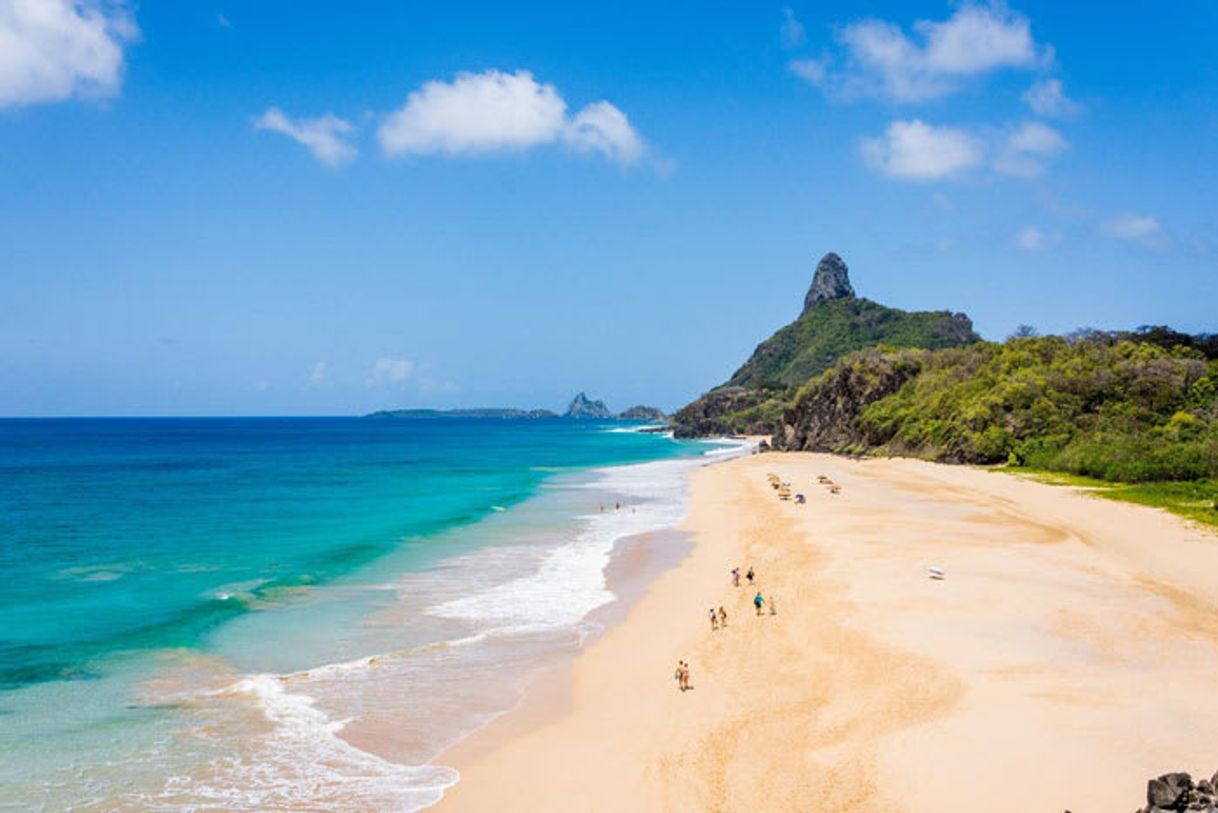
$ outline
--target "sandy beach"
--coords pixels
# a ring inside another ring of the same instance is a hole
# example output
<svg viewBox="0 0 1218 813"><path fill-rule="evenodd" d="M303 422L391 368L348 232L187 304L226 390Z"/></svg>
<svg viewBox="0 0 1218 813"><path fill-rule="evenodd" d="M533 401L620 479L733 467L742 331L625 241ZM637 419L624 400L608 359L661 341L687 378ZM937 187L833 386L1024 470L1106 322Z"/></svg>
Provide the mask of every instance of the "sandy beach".
<svg viewBox="0 0 1218 813"><path fill-rule="evenodd" d="M1147 777L1175 769L1208 776L1218 765L1212 739L1218 723L1213 687L1218 670L1218 538L1159 511L1112 502L996 472L902 460L853 460L813 454L765 454L703 467L692 474L688 556L656 578L623 618L567 666L539 677L522 705L439 758L460 770L461 779L438 806L439 810L908 811L1130 811L1143 803ZM751 567L777 612L754 616L749 585L731 586L730 569ZM808 497L803 505L778 500L765 477L772 471ZM672 676L678 658L690 662L693 690L681 693ZM711 631L706 610L723 605L729 614L727 629ZM839 495L816 483L820 474L841 485ZM945 579L928 578L928 567L942 567Z"/></svg>

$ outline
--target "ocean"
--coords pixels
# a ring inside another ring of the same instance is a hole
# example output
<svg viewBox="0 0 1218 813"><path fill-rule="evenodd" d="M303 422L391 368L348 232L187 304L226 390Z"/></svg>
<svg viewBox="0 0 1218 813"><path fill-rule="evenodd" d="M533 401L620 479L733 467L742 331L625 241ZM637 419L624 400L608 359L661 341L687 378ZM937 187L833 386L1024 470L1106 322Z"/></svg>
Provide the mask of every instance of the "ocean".
<svg viewBox="0 0 1218 813"><path fill-rule="evenodd" d="M517 704L527 677L548 658L576 650L597 627L587 614L615 599L603 573L616 544L647 533L652 545L680 545L664 532L683 518L685 472L737 447L682 441L620 425L565 420L282 418L0 420L0 810L417 810L432 804L460 777L434 758L446 747Z"/></svg>

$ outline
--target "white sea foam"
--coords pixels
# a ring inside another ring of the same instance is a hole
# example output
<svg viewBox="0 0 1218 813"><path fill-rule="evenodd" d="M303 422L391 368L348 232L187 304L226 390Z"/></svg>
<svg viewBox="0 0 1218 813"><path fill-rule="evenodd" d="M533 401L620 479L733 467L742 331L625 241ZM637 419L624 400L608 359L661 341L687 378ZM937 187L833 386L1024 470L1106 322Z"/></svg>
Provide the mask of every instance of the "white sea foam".
<svg viewBox="0 0 1218 813"><path fill-rule="evenodd" d="M314 694L330 703L350 691L364 692L364 675L376 685L380 670L409 685L411 669L450 667L446 652L465 652L473 665L480 662L481 645L489 639L527 640L520 635L579 629L587 613L615 599L604 577L614 546L623 538L673 527L685 518L686 473L710 461L701 456L596 470L587 482L573 484L569 478L554 481L585 505L606 501L606 510L578 516L579 528L564 542L496 545L463 555L429 572L411 574L408 581L395 586L438 622L464 632L447 639L278 675L254 674L211 694L210 703L231 698L240 706L253 701L271 728L257 738L243 737L243 750L214 759L206 770L171 779L156 804L168 809L185 800L195 810L417 810L435 803L459 777L455 770L440 766L395 764L351 745L339 735L347 721L333 718L319 707ZM716 460L745 451L747 443L709 450ZM503 707L480 707L469 726L502 712ZM459 598L450 598L453 589L464 591ZM610 508L608 501L621 502L621 509Z"/></svg>
<svg viewBox="0 0 1218 813"><path fill-rule="evenodd" d="M683 520L685 513L686 472L704 462L702 458L686 458L600 469L584 487L622 496L622 507L580 517L582 527L571 542L546 550L532 549L525 552L539 558L535 572L490 587L479 592L439 604L428 611L435 616L530 629L576 626L589 612L616 599L606 582L604 571L619 539L674 527ZM748 444L735 444L721 451L720 455L741 454Z"/></svg>
<svg viewBox="0 0 1218 813"><path fill-rule="evenodd" d="M253 699L273 727L270 733L260 738L250 755L220 757L198 775L171 777L159 800L147 800L155 806L180 798L188 798L190 810L296 810L307 809L415 811L434 804L459 777L455 770L441 766L412 766L393 763L353 746L338 736L346 721L334 720L318 708L311 696L287 691L281 677L263 674L246 677L219 693Z"/></svg>

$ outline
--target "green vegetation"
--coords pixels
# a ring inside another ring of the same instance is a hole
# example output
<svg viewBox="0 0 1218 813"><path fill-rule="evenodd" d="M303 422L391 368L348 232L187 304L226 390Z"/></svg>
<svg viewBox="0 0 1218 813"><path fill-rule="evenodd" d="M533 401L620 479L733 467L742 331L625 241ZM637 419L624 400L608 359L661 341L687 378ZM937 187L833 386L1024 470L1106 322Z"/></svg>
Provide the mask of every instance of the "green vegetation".
<svg viewBox="0 0 1218 813"><path fill-rule="evenodd" d="M1167 348L1144 334L1091 334L1083 338L1033 337L933 351L882 348L854 355L802 389L794 409L791 448L835 448L851 444L870 450L961 463L1000 463L1127 483L1218 479L1218 360L1206 357L1209 347L1178 344Z"/></svg>
<svg viewBox="0 0 1218 813"><path fill-rule="evenodd" d="M780 421L783 411L789 404L788 400L781 394L775 394L758 404L748 408L725 414L722 420L739 432L748 433L751 427L762 425L769 427L776 426Z"/></svg>
<svg viewBox="0 0 1218 813"><path fill-rule="evenodd" d="M1211 528L1218 529L1218 482L1211 480L1202 480L1186 482L1166 482L1127 484L1118 484L1081 476L1008 467L999 470L1029 476L1037 481L1058 485L1067 485L1087 488L1099 497L1160 508Z"/></svg>
<svg viewBox="0 0 1218 813"><path fill-rule="evenodd" d="M953 315L949 312L909 312L884 306L866 299L850 297L821 303L759 345L747 362L733 374L726 386L739 386L755 389L787 390L799 386L828 369L845 355L864 348L882 344L898 347L941 348L967 344L978 340L967 317Z"/></svg>
<svg viewBox="0 0 1218 813"><path fill-rule="evenodd" d="M821 302L763 342L731 379L680 410L674 417L678 436L695 436L725 433L750 434L771 434L779 426L783 411L793 403L799 386L833 366L846 354L880 344L896 347L945 348L979 341L966 315L947 312L907 312L853 296Z"/></svg>

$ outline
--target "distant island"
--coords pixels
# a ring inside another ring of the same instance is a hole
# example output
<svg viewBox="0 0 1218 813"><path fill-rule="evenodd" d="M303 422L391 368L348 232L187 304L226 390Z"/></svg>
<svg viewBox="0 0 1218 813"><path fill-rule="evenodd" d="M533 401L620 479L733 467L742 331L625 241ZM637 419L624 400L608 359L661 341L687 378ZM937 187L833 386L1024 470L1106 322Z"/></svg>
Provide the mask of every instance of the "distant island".
<svg viewBox="0 0 1218 813"><path fill-rule="evenodd" d="M519 420L556 419L560 418L584 420L610 420L628 422L644 422L667 425L671 418L659 408L642 405L633 406L617 414L607 407L603 401L589 399L582 390L571 401L563 415L548 409L492 408L461 408L444 410L434 409L400 409L375 411L364 417L379 419L442 419L449 418Z"/></svg>
<svg viewBox="0 0 1218 813"><path fill-rule="evenodd" d="M536 409L528 410L512 408L463 408L449 410L427 409L402 409L377 411L364 416L370 418L418 419L450 418L507 419L542 419L559 417L557 413L544 409Z"/></svg>

